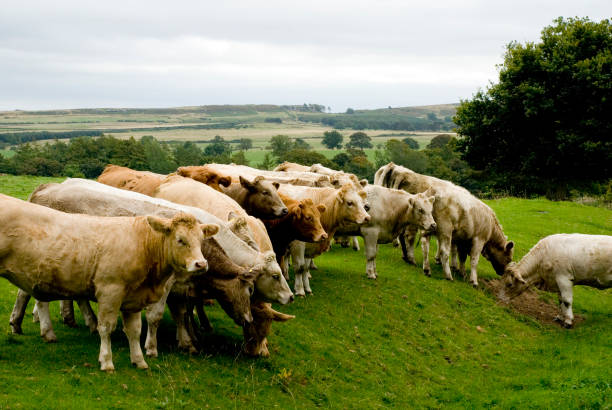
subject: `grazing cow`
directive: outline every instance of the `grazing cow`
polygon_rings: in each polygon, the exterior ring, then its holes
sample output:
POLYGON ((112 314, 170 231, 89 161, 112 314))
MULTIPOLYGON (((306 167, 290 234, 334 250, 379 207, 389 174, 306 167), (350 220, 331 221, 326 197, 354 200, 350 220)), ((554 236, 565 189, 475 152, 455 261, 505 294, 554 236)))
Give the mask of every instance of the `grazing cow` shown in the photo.
POLYGON ((311 168, 312 167, 286 161, 276 167, 273 171, 276 172, 311 172, 311 168))
MULTIPOLYGON (((101 341, 99 360, 103 371, 114 371, 109 337, 116 324, 118 312, 122 313, 125 332, 129 341, 131 362, 140 368, 147 368, 140 346, 141 318, 140 311, 146 306, 159 300, 163 293, 166 282, 174 272, 176 279, 184 282, 194 274, 200 274, 208 268, 201 251, 202 238, 216 234, 219 226, 199 224, 190 214, 179 213, 172 220, 151 216, 110 218, 70 214, 2 195, 0 211, 0 274, 12 283, 42 301, 71 298, 97 300, 99 305, 98 331, 101 341)), ((47 313, 40 318, 49 318, 47 313)))
POLYGON ((248 325, 243 327, 243 333, 245 341, 245 345, 243 349, 247 355, 267 357, 269 356, 267 337, 270 331, 270 326, 273 321, 284 322, 295 318, 295 316, 282 313, 274 310, 269 303, 256 302, 251 306, 253 314, 253 322, 248 325))
POLYGON ((331 186, 331 181, 329 176, 307 172, 280 172, 261 170, 241 165, 213 164, 206 164, 206 168, 219 174, 231 177, 233 181, 238 181, 240 176, 250 179, 254 178, 258 176, 262 176, 267 180, 281 183, 298 185, 303 186, 315 186, 324 187, 331 186))
POLYGON ((204 183, 234 199, 237 203, 245 209, 248 214, 263 219, 275 219, 286 215, 288 211, 287 208, 278 195, 277 191, 279 184, 278 182, 271 182, 266 180, 260 176, 253 178, 246 178, 239 176, 238 183, 232 183, 232 176, 223 176, 218 172, 206 165, 204 166, 196 166, 182 167, 177 170, 177 174, 204 183), (219 188, 218 183, 221 179, 225 188, 219 188), (215 188, 215 181, 217 184, 215 188))
POLYGON ((363 191, 356 191, 352 185, 345 185, 341 189, 304 187, 300 186, 281 185, 280 193, 290 197, 295 200, 311 199, 313 203, 325 205, 325 211, 321 213, 321 224, 328 236, 327 240, 314 244, 295 241, 290 244, 290 250, 295 272, 295 293, 299 296, 305 296, 305 293, 312 293, 309 283, 309 270, 311 260, 327 250, 330 244, 330 239, 341 225, 350 223, 363 224, 369 221, 370 217, 364 208, 364 200, 367 194, 363 191))
POLYGON ((328 238, 327 234, 321 225, 320 216, 326 209, 324 204, 315 205, 311 199, 307 199, 299 201, 294 200, 287 196, 281 194, 282 201, 288 206, 289 212, 286 216, 277 220, 265 221, 265 225, 274 249, 277 259, 283 270, 283 274, 288 280, 288 274, 287 270, 283 268, 282 260, 287 252, 290 243, 295 240, 306 242, 319 242, 328 238))
MULTIPOLYGON (((244 316, 250 313, 248 299, 246 306, 240 298, 253 290, 252 281, 256 282, 253 299, 286 304, 294 299, 286 282, 279 277, 279 268, 274 255, 270 252, 263 254, 257 252, 240 240, 226 227, 224 222, 200 209, 189 207, 131 192, 117 189, 92 181, 80 179, 69 179, 60 184, 47 184, 40 187, 31 195, 31 201, 73 213, 86 213, 102 215, 129 215, 152 214, 160 216, 171 216, 180 211, 187 212, 195 216, 200 222, 219 224, 219 231, 215 236, 204 241, 202 245, 202 250, 206 257, 210 258, 210 279, 194 281, 193 285, 216 298, 227 313, 239 324, 249 320, 244 316), (221 289, 221 280, 225 280, 221 289), (232 306, 227 305, 232 300, 232 306)), ((149 325, 146 347, 148 355, 156 355, 156 342, 155 333, 164 311, 165 297, 157 303, 147 308, 147 318, 149 325)), ((177 326, 180 347, 193 351, 193 346, 186 334, 186 330, 181 316, 177 326)), ((185 311, 184 303, 176 308, 185 311)), ((206 316, 201 316, 200 321, 204 321, 206 316)), ((201 292, 196 291, 196 297, 201 292)), ((169 303, 173 313, 173 306, 169 303)), ((174 297, 171 302, 178 299, 174 297)))
POLYGON ((606 289, 612 287, 612 236, 602 235, 572 234, 554 234, 541 239, 517 264, 513 262, 506 266, 503 278, 502 296, 516 297, 533 284, 543 290, 559 293, 560 315, 555 318, 565 326, 570 328, 573 324, 573 314, 572 309, 574 285, 583 285, 600 289, 606 289))
MULTIPOLYGON (((512 261, 514 243, 506 238, 493 210, 466 190, 447 181, 416 173, 404 167, 390 163, 377 170, 374 183, 415 194, 429 190, 435 197, 433 216, 437 226, 437 235, 439 243, 438 251, 445 275, 448 280, 453 280, 449 263, 451 247, 457 250, 459 261, 458 271, 463 275, 465 262, 470 255, 470 282, 477 287, 477 266, 480 254, 490 261, 498 275, 502 275, 506 265, 512 261)), ((408 249, 401 234, 400 238, 405 260, 414 264, 413 244, 418 229, 406 229, 406 235, 409 245, 408 249)), ((429 253, 430 235, 426 234, 422 241, 423 255, 423 268, 426 275, 430 276, 429 253)), ((453 254, 452 260, 455 268, 455 258, 453 254)))
POLYGON ((424 193, 413 195, 400 190, 391 189, 375 185, 368 185, 364 189, 367 195, 366 201, 369 206, 368 212, 371 218, 368 222, 361 225, 351 225, 340 227, 337 233, 348 235, 359 235, 364 238, 366 258, 367 262, 366 269, 367 276, 373 279, 377 278, 376 265, 376 256, 379 243, 388 243, 394 240, 409 225, 413 225, 427 232, 432 232, 436 230, 436 225, 432 216, 433 204, 435 198, 424 193))

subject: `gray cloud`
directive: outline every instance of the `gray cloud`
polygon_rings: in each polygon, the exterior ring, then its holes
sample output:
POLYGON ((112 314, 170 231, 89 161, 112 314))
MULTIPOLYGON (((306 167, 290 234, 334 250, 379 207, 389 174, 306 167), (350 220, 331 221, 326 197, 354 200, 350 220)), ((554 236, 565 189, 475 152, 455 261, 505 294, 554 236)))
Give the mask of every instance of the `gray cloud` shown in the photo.
POLYGON ((612 8, 605 1, 518 1, 512 2, 462 1, 423 2, 401 1, 316 1, 306 2, 246 1, 202 2, 110 1, 87 4, 81 1, 27 2, 4 5, 0 18, 0 109, 25 109, 97 106, 167 106, 224 103, 289 103, 318 102, 342 111, 348 106, 361 108, 453 102, 471 95, 496 77, 495 64, 501 63, 505 45, 511 41, 536 41, 542 28, 558 16, 588 16, 595 20, 608 17, 612 8))

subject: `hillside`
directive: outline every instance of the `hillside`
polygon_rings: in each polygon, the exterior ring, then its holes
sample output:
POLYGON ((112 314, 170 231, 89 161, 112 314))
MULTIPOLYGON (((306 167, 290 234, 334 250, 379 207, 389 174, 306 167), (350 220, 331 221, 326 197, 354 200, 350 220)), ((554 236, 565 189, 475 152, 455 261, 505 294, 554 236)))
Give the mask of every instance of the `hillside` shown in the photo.
MULTIPOLYGON (((514 408, 608 408, 612 398, 609 363, 612 352, 610 292, 577 286, 574 295, 574 312, 584 319, 571 331, 539 321, 497 304, 484 285, 475 290, 463 280, 445 281, 440 266, 432 264, 432 278, 425 277, 419 268, 403 263, 398 249, 381 244, 377 264, 380 277, 375 281, 366 279, 364 254, 334 246, 330 252, 317 259, 319 270, 311 272, 314 295, 277 309, 297 316, 285 324, 274 324, 269 340, 271 357, 267 359, 249 359, 240 354, 241 332, 216 305, 208 309, 215 331, 206 337, 202 353, 191 357, 174 348, 175 328, 168 314, 160 327, 160 358, 149 359, 150 371, 141 371, 130 367, 127 341, 119 326, 112 339, 116 373, 108 376, 97 369, 99 338, 86 330, 78 313, 79 328, 72 329, 60 324, 57 302, 53 304, 52 318, 59 342, 45 345, 38 334, 38 326, 26 319, 23 335, 15 336, 5 332, 0 336, 0 407, 131 408, 235 407, 240 408, 304 407, 359 408, 441 408, 514 408)), ((570 203, 508 198, 487 202, 496 212, 508 237, 516 242, 516 258, 523 256, 542 236, 557 232, 579 232, 608 235, 612 230, 612 211, 570 203)), ((23 198, 38 184, 52 179, 0 176, 0 191, 23 198)), ((3 279, 0 283, 0 318, 7 324, 17 289, 3 279)), ((479 271, 480 282, 496 277, 490 264, 480 258, 479 271)), ((542 292, 540 298, 555 305, 554 295, 542 292)))

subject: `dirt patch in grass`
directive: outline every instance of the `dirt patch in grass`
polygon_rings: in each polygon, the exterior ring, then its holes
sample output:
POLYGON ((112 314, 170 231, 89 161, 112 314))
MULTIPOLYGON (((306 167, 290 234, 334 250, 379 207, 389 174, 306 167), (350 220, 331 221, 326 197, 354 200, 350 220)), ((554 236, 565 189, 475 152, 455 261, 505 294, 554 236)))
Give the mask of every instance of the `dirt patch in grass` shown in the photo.
MULTIPOLYGON (((559 309, 556 300, 556 296, 551 296, 551 294, 545 293, 532 288, 529 289, 513 299, 503 300, 500 296, 503 284, 501 280, 497 279, 494 279, 485 281, 486 288, 496 297, 498 304, 509 307, 519 313, 531 317, 544 324, 553 324, 562 327, 561 323, 554 319, 559 313, 559 309)), ((574 314, 574 328, 585 320, 583 316, 574 314)))

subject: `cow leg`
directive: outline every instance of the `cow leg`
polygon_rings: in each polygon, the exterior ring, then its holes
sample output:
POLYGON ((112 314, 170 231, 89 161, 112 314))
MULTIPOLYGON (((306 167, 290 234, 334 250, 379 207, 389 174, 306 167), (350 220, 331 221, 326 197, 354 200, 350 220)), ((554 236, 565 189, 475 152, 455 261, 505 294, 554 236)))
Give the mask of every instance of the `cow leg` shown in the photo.
POLYGON ((158 357, 157 340, 157 331, 164 314, 166 303, 170 292, 175 282, 175 278, 173 275, 166 283, 164 287, 164 292, 161 298, 156 303, 149 305, 145 308, 145 315, 147 322, 147 335, 145 343, 145 351, 147 356, 152 357, 158 357))
POLYGON ((74 328, 78 327, 75 319, 73 300, 60 300, 60 310, 63 322, 65 324, 70 327, 74 328))
MULTIPOLYGON (((187 306, 185 314, 185 325, 189 338, 194 346, 196 350, 199 350, 199 341, 200 337, 196 331, 196 323, 194 313, 194 305, 191 299, 187 302, 187 306)), ((208 321, 208 318, 206 317, 202 306, 202 312, 208 321)), ((202 323, 202 319, 200 319, 200 323, 202 323)), ((203 306, 203 299, 202 304, 203 306)))
POLYGON ((366 274, 368 278, 373 279, 377 279, 376 263, 376 259, 378 248, 378 234, 377 230, 362 230, 364 241, 366 260, 366 274))
POLYGON ((178 347, 183 350, 185 350, 192 354, 197 353, 197 350, 192 341, 187 328, 186 317, 187 310, 185 300, 173 300, 168 302, 168 307, 177 327, 177 335, 178 347))
POLYGON ((306 263, 304 256, 304 244, 299 244, 291 247, 291 256, 294 268, 294 288, 296 296, 305 296, 305 292, 303 280, 304 275, 307 270, 306 263))
POLYGON ((558 274, 556 280, 559 290, 559 294, 560 316, 555 317, 555 320, 559 321, 567 328, 571 328, 573 324, 573 319, 574 319, 572 307, 573 299, 573 285, 572 281, 558 274))
POLYGON ((213 331, 213 328, 204 310, 204 309, 201 297, 196 300, 195 306, 197 314, 199 319, 200 325, 200 329, 204 332, 209 333, 213 331))
POLYGON ((306 257, 304 267, 305 265, 305 271, 303 272, 302 279, 304 290, 307 294, 312 294, 312 291, 310 287, 309 280, 311 277, 309 269, 310 265, 311 267, 312 259, 307 259, 306 257))
POLYGON ((148 366, 144 359, 140 344, 140 338, 142 325, 141 312, 122 312, 123 324, 123 330, 128 339, 130 351, 130 357, 131 363, 140 369, 147 369, 148 366))
POLYGON ((414 243, 418 232, 418 228, 414 226, 410 226, 405 229, 403 233, 399 235, 399 241, 402 249, 403 259, 406 263, 416 265, 416 262, 414 254, 414 243))
POLYGON ((351 237, 350 238, 351 242, 351 246, 353 250, 358 251, 360 250, 360 248, 357 236, 353 236, 351 237))
POLYGON ((484 244, 474 238, 472 245, 470 253, 470 263, 471 267, 470 276, 470 282, 474 287, 478 287, 477 274, 477 267, 480 255, 482 251, 484 244))
POLYGON ((56 336, 53 329, 50 317, 49 308, 49 302, 37 301, 36 302, 40 323, 40 334, 43 339, 48 343, 52 343, 58 341, 56 336))
POLYGON ((32 322, 35 323, 39 323, 40 319, 39 320, 38 308, 36 304, 35 305, 32 312, 32 322))
POLYGON ((88 300, 77 300, 77 303, 82 314, 86 325, 89 329, 91 334, 97 331, 97 318, 88 300))
POLYGON ((426 276, 431 276, 431 271, 429 259, 430 240, 430 236, 424 236, 422 237, 421 238, 421 245, 423 257, 423 271, 426 276))
POLYGON ((465 264, 467 257, 467 253, 462 250, 458 250, 458 254, 459 264, 458 272, 463 276, 461 277, 465 277, 465 264))
POLYGON ((286 254, 281 256, 279 264, 281 268, 281 271, 283 275, 288 282, 289 278, 289 261, 290 255, 288 252, 284 253, 286 254))
POLYGON ((449 280, 453 280, 452 274, 450 268, 449 260, 451 244, 451 236, 449 235, 440 234, 438 237, 438 245, 440 252, 440 258, 445 276, 449 280))
POLYGON ((22 334, 22 327, 21 327, 25 313, 26 308, 31 296, 23 290, 19 289, 17 295, 13 310, 10 317, 10 322, 11 330, 13 334, 22 334))
MULTIPOLYGON (((311 259, 309 265, 309 270, 318 270, 318 268, 314 262, 314 259, 311 259)), ((311 278, 310 271, 308 274, 308 278, 311 278)))
POLYGON ((455 271, 459 271, 458 256, 458 249, 456 244, 452 242, 451 247, 450 260, 451 268, 455 271))
POLYGON ((99 308, 98 311, 98 331, 101 341, 99 357, 99 361, 101 365, 101 370, 110 372, 114 371, 114 367, 112 359, 111 341, 110 336, 116 325, 121 303, 123 299, 125 291, 118 286, 107 286, 104 290, 104 295, 100 292, 96 294, 99 308))

